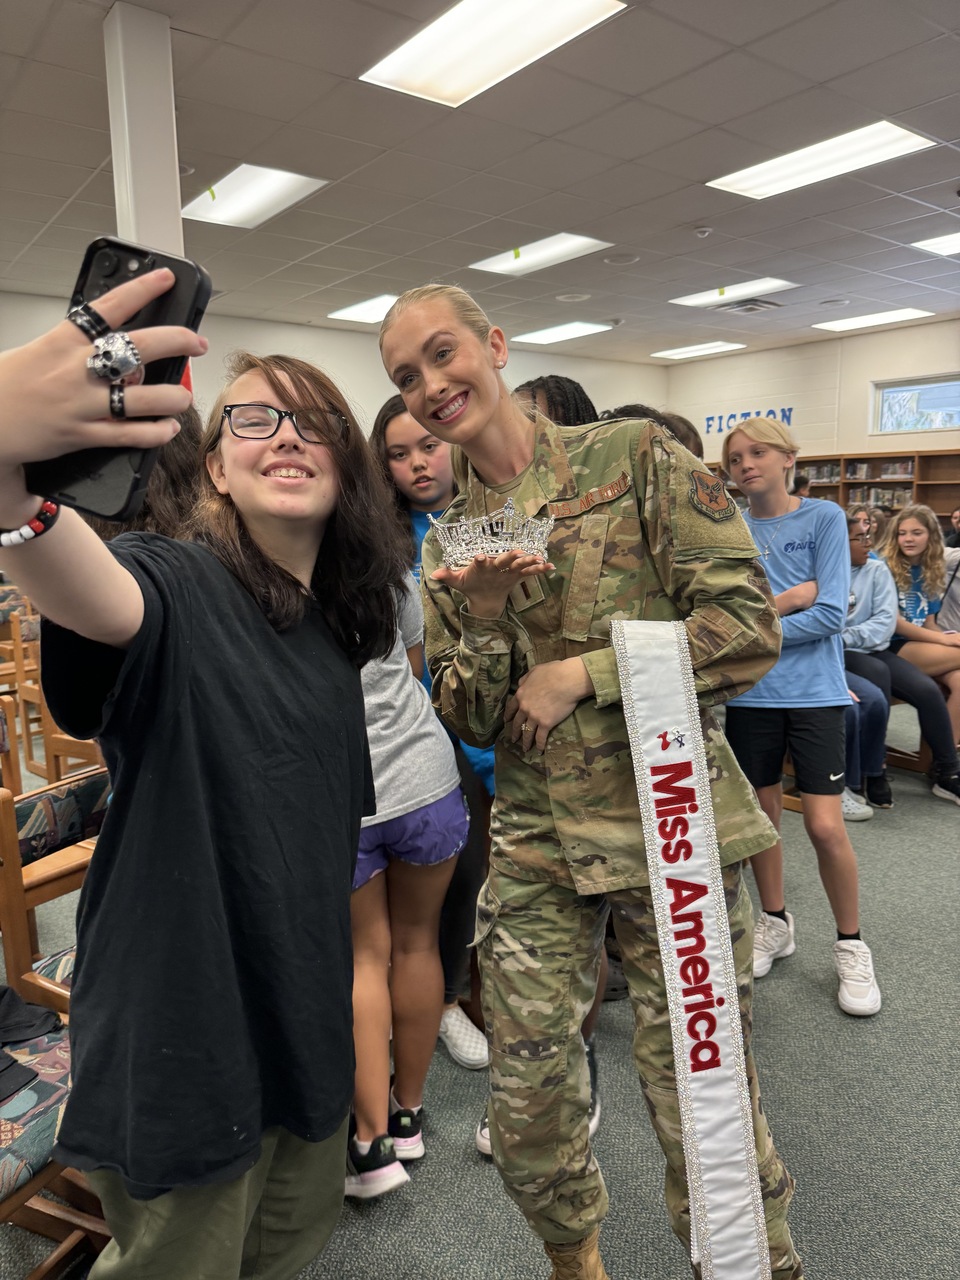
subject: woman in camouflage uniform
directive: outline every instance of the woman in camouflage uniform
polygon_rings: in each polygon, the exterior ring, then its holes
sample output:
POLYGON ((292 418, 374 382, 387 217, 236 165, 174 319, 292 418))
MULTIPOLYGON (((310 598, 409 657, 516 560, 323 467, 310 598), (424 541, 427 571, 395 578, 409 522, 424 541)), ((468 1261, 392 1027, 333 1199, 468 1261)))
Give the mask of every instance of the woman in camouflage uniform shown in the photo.
POLYGON ((774 1280, 803 1275, 785 1220, 794 1185, 775 1149, 761 1106, 750 1045, 752 918, 740 863, 771 843, 771 832, 709 709, 752 686, 777 659, 780 628, 751 538, 723 486, 663 428, 638 420, 562 429, 538 414, 532 422, 511 397, 500 373, 507 360, 506 339, 465 292, 442 285, 404 293, 383 321, 380 340, 384 364, 414 419, 466 455, 465 480, 443 523, 491 513, 511 498, 520 514, 556 519, 548 548, 552 563, 514 549, 455 570, 442 567, 435 536, 425 539, 423 570, 427 654, 436 708, 456 734, 479 745, 496 744, 496 788, 489 878, 480 895, 477 934, 491 1052, 490 1118, 493 1153, 507 1189, 545 1245, 556 1279, 604 1280, 596 1239, 608 1198, 587 1134, 589 1086, 580 1026, 592 998, 607 912, 612 910, 636 1017, 635 1056, 648 1109, 667 1161, 666 1196, 673 1230, 689 1249, 690 1221, 668 1009, 650 893, 639 807, 609 630, 611 617, 685 621, 701 707, 739 991, 759 1169, 774 1280))

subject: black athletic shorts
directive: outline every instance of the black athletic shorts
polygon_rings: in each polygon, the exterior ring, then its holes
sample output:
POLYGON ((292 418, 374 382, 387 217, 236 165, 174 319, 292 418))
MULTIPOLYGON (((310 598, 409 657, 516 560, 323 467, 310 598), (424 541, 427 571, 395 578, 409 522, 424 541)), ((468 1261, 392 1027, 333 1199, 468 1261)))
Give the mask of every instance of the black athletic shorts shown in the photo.
POLYGON ((750 783, 756 788, 776 785, 781 781, 784 757, 789 752, 794 768, 797 787, 800 792, 815 795, 841 795, 845 785, 845 706, 802 708, 769 708, 728 705, 726 709, 726 736, 740 766, 750 783))

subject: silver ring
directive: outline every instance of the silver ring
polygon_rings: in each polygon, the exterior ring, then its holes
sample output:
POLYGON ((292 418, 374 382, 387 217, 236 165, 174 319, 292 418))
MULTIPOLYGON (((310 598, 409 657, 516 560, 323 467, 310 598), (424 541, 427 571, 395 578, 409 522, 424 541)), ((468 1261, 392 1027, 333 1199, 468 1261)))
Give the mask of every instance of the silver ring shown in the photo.
POLYGON ((116 381, 111 383, 109 390, 109 409, 111 417, 118 420, 125 418, 124 392, 124 384, 120 381, 116 381))
POLYGON ((80 329, 92 342, 97 339, 108 335, 111 331, 110 326, 95 308, 90 303, 82 303, 68 312, 67 319, 80 329))
POLYGON ((130 375, 142 366, 141 356, 135 344, 126 332, 118 331, 93 340, 94 354, 87 358, 87 366, 96 376, 115 382, 130 375))

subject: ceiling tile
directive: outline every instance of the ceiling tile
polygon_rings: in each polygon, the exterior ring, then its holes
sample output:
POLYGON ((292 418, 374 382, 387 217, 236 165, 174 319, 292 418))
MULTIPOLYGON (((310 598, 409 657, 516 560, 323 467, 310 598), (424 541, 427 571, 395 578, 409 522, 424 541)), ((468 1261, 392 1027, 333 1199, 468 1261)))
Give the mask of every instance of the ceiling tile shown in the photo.
POLYGON ((495 176, 538 184, 548 189, 556 183, 558 174, 575 174, 585 181, 594 177, 615 166, 615 160, 607 154, 573 146, 555 139, 540 140, 528 149, 489 168, 489 173, 495 176))
POLYGON ((900 244, 913 244, 920 240, 927 240, 950 234, 960 233, 960 217, 945 211, 935 211, 925 210, 918 216, 894 222, 877 228, 876 235, 900 244))
POLYGON ((808 14, 831 4, 834 0, 791 0, 789 5, 770 4, 770 0, 738 0, 735 5, 718 6, 714 0, 652 0, 650 7, 681 23, 735 45, 742 45, 778 29, 808 14))
POLYGON ((751 43, 748 49, 760 57, 821 83, 854 71, 941 35, 940 29, 907 9, 897 0, 840 0, 834 4, 794 23, 777 33, 751 43))
POLYGON ((634 96, 641 85, 645 93, 676 76, 689 72, 727 51, 727 44, 684 27, 647 9, 634 8, 623 12, 611 21, 587 33, 549 55, 549 63, 572 76, 634 96))
POLYGON ((501 161, 505 161, 541 141, 540 135, 514 124, 509 126, 478 116, 455 114, 448 110, 444 119, 439 123, 431 125, 404 143, 404 151, 434 159, 456 163, 477 171, 492 169, 501 161))
POLYGON ((860 230, 878 228, 914 216, 920 216, 929 211, 928 207, 923 203, 897 195, 891 195, 832 214, 828 220, 832 224, 860 230))
POLYGON ((957 85, 957 68, 960 63, 960 38, 947 35, 893 56, 862 70, 841 76, 831 82, 830 87, 838 93, 869 106, 882 115, 901 113, 955 93, 957 85))
POLYGON ((370 187, 357 186, 341 181, 326 186, 300 206, 302 209, 354 221, 366 225, 377 223, 418 202, 416 196, 389 190, 375 190, 370 187))
POLYGON ((614 212, 613 207, 605 201, 577 196, 564 192, 553 193, 513 210, 513 216, 522 221, 541 226, 554 232, 564 230, 590 235, 592 231, 588 229, 591 220, 614 212))
POLYGON ((778 102, 772 102, 761 110, 749 113, 727 121, 725 127, 727 131, 770 147, 775 155, 783 154, 876 122, 876 112, 823 86, 818 86, 799 93, 786 96, 778 102))
POLYGON ((485 220, 485 215, 451 207, 435 202, 425 201, 413 205, 383 220, 384 225, 423 233, 434 239, 461 234, 485 220))
POLYGON ((302 68, 290 61, 227 45, 220 45, 195 69, 178 77, 178 94, 196 101, 247 112, 255 105, 257 114, 278 121, 292 121, 338 82, 336 77, 315 72, 306 77, 302 68))
POLYGON ((53 220, 63 207, 63 200, 55 196, 39 195, 21 191, 0 190, 0 218, 8 218, 21 221, 44 224, 53 220))
POLYGON ((37 160, 32 156, 0 155, 0 191, 14 191, 31 192, 38 196, 59 196, 62 201, 89 182, 96 170, 82 169, 80 165, 58 164, 51 160, 37 160))
POLYGON ((74 71, 37 62, 27 62, 13 92, 8 96, 6 104, 10 109, 55 120, 62 118, 63 94, 70 100, 70 118, 73 124, 109 133, 109 118, 106 81, 74 71))
POLYGON ((46 120, 38 116, 4 110, 0 115, 0 151, 68 164, 96 168, 110 153, 109 133, 101 130, 85 128, 63 121, 46 120))
POLYGON ((415 248, 421 248, 435 241, 436 237, 414 231, 395 228, 382 224, 371 227, 365 228, 341 242, 344 248, 368 250, 391 257, 401 256, 415 248))
POLYGON ((943 142, 957 142, 960 138, 960 93, 956 93, 909 111, 897 114, 897 123, 943 142))
POLYGON ((547 194, 545 189, 526 183, 511 181, 482 174, 475 174, 444 191, 442 198, 444 203, 450 206, 487 214, 492 216, 510 212, 547 194))
POLYGON ((620 209, 624 209, 679 189, 685 185, 683 178, 672 175, 634 163, 621 165, 607 170, 596 179, 585 179, 571 175, 565 175, 569 190, 572 194, 588 197, 592 195, 620 209))
POLYGON ((470 115, 478 115, 512 125, 519 120, 527 130, 549 137, 580 124, 619 104, 624 99, 605 85, 584 83, 589 77, 573 80, 547 64, 535 63, 476 97, 458 110, 470 115))
POLYGON ((205 263, 217 289, 245 288, 265 276, 271 275, 278 265, 274 260, 246 254, 234 248, 230 248, 208 257, 205 263))
POLYGON ((344 268, 340 268, 299 261, 274 273, 270 278, 282 282, 296 283, 314 289, 323 288, 343 280, 347 272, 344 268))
POLYGON ((177 129, 180 157, 190 164, 193 150, 244 160, 251 149, 257 146, 279 130, 279 122, 260 115, 181 97, 177 101, 177 129))
POLYGON ((22 57, 31 54, 39 36, 54 11, 53 0, 3 0, 3 43, 5 51, 13 55, 22 57))
POLYGON ((766 160, 770 158, 768 148, 721 129, 709 129, 644 157, 644 164, 690 181, 706 182, 766 160))
POLYGON ((263 229, 277 236, 286 236, 305 241, 311 241, 324 245, 337 242, 363 228, 362 224, 350 220, 330 217, 298 208, 282 213, 265 224, 263 229))
MULTIPOLYGON (((61 4, 57 8, 55 20, 47 23, 30 56, 40 62, 103 78, 106 74, 104 49, 103 12, 93 7, 76 3, 61 4)), ((8 6, 4 3, 4 46, 8 48, 6 15, 8 6)))
POLYGON ((578 126, 558 135, 560 141, 625 160, 635 159, 701 131, 701 124, 682 115, 665 110, 660 105, 632 99, 578 126))
POLYGON ((870 167, 861 171, 859 175, 866 184, 895 193, 903 193, 924 187, 936 182, 960 178, 960 148, 944 145, 870 167))
POLYGON ((391 151, 370 162, 352 176, 353 185, 406 194, 422 199, 428 198, 470 176, 470 171, 464 168, 398 151, 391 151))
POLYGON ((307 66, 328 71, 348 79, 356 78, 417 32, 417 23, 383 12, 376 14, 355 0, 337 0, 335 21, 325 16, 314 0, 284 0, 284 21, 278 21, 276 0, 262 0, 231 30, 231 44, 289 59, 307 66))
POLYGON ((307 127, 382 147, 391 147, 405 142, 421 130, 443 124, 450 116, 449 108, 364 82, 340 79, 332 88, 302 113, 296 122, 307 127))
POLYGON ((954 179, 910 190, 910 199, 928 205, 948 209, 960 208, 960 193, 958 181, 954 179))
POLYGON ((931 21, 941 25, 946 31, 960 31, 960 10, 954 0, 907 0, 909 7, 931 21))
POLYGON ((376 268, 389 261, 392 255, 373 251, 348 248, 341 245, 333 245, 317 251, 304 261, 308 265, 317 265, 343 269, 357 273, 376 268))
POLYGON ((331 181, 348 176, 383 153, 381 149, 368 144, 351 141, 304 128, 295 124, 288 124, 264 141, 250 148, 243 157, 248 162, 286 170, 331 181))
POLYGON ((689 74, 679 77, 660 87, 656 92, 657 103, 668 109, 694 116, 708 124, 719 124, 758 110, 810 87, 809 81, 744 52, 732 51, 689 74))
POLYGON ((82 229, 91 238, 95 235, 116 235, 116 215, 113 207, 73 199, 64 207, 56 219, 57 225, 82 229))

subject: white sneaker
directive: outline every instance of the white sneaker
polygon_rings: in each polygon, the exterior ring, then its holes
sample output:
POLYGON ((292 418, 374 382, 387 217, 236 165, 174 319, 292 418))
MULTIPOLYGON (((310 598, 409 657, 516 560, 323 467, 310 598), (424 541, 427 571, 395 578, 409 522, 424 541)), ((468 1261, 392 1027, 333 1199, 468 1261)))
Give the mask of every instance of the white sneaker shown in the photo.
POLYGON ((764 977, 770 970, 774 960, 791 955, 796 950, 794 920, 790 913, 786 912, 786 924, 778 918, 761 911, 755 924, 753 958, 754 978, 764 977))
POLYGON ((842 813, 844 821, 853 822, 864 821, 872 819, 874 815, 874 809, 856 796, 849 788, 845 788, 842 794, 842 813))
POLYGON ((856 1016, 868 1016, 877 1013, 881 1006, 881 995, 875 978, 872 957, 869 947, 860 940, 841 940, 834 943, 834 958, 836 970, 840 981, 838 998, 841 1009, 848 1014, 856 1016))
POLYGON ((492 1147, 490 1135, 490 1130, 487 1107, 484 1111, 475 1131, 475 1144, 479 1152, 488 1157, 492 1156, 492 1147))
POLYGON ((489 1051, 486 1038, 457 1004, 443 1011, 439 1029, 439 1037, 455 1062, 468 1069, 480 1069, 489 1066, 489 1051))

